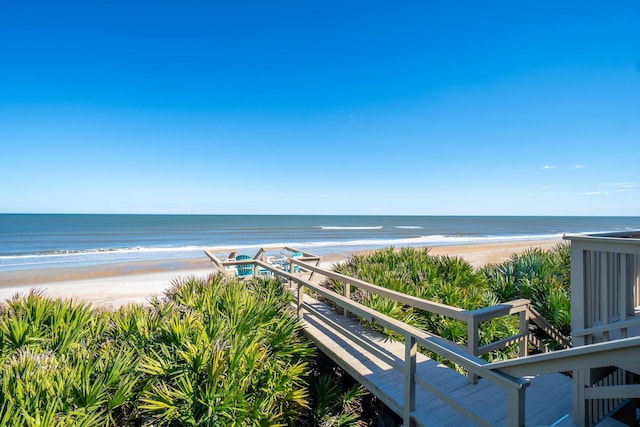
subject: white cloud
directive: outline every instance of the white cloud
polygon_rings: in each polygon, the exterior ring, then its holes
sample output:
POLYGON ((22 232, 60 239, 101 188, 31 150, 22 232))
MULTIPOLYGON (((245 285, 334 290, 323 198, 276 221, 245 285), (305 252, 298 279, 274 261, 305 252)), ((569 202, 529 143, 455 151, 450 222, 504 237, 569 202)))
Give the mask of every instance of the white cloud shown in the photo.
POLYGON ((576 164, 573 166, 577 169, 582 169, 586 167, 585 165, 580 164, 576 164))
POLYGON ((599 185, 611 188, 611 191, 614 191, 616 193, 640 193, 640 183, 628 182, 622 182, 618 183, 604 183, 599 185))
POLYGON ((603 186, 612 187, 627 190, 638 188, 640 187, 640 183, 626 182, 623 182, 619 183, 606 183, 600 184, 603 186))
POLYGON ((591 192, 578 193, 578 195, 591 196, 605 195, 609 194, 608 192, 604 191, 589 191, 591 192))
POLYGON ((555 168, 555 166, 551 165, 545 165, 540 169, 546 170, 555 168))

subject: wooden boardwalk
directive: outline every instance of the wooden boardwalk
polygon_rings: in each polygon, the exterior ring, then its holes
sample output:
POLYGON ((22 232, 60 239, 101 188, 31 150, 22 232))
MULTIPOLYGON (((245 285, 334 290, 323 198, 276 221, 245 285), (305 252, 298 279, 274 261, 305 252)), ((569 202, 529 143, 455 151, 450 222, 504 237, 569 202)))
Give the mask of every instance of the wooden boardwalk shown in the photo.
MULTIPOLYGON (((357 321, 337 313, 324 304, 305 296, 303 315, 305 332, 321 350, 395 412, 402 417, 404 405, 404 381, 402 369, 395 369, 393 364, 404 365, 405 344, 393 341, 363 326, 357 321), (355 341, 352 336, 360 337, 386 355, 385 360, 355 341)), ((506 394, 503 388, 481 378, 477 384, 470 384, 466 377, 418 352, 416 364, 416 376, 448 393, 453 399, 461 401, 475 413, 488 421, 487 425, 506 425, 506 394)), ((526 391, 526 425, 549 425, 571 419, 570 414, 572 402, 572 379, 560 374, 543 374, 530 379, 531 384, 526 391)), ((411 416, 417 426, 454 426, 475 425, 469 419, 418 385, 416 389, 416 407, 411 416)))
MULTIPOLYGON (((288 247, 281 248, 294 254, 281 260, 266 253, 279 248, 263 248, 251 259, 218 259, 213 250, 205 251, 218 271, 226 276, 231 268, 251 264, 252 276, 270 274, 283 281, 296 296, 295 310, 303 322, 305 332, 320 349, 401 417, 405 426, 552 426, 594 425, 605 426, 621 425, 617 418, 633 425, 638 419, 635 405, 640 399, 640 386, 632 373, 640 373, 640 338, 635 330, 640 324, 638 291, 617 292, 621 295, 632 295, 635 302, 620 304, 628 308, 624 321, 575 331, 577 335, 602 334, 607 339, 585 346, 572 347, 572 342, 549 324, 531 305, 530 300, 518 299, 475 310, 467 310, 407 295, 319 267, 320 257, 288 247), (464 347, 380 313, 353 300, 350 295, 354 289, 379 296, 416 309, 466 324, 468 344, 464 347), (480 323, 511 315, 518 319, 519 327, 512 335, 481 346, 480 323), (479 356, 517 343, 519 358, 489 363, 479 356), (425 349, 465 369, 467 377, 421 354, 417 348, 425 349), (357 319, 372 323, 403 338, 397 343, 363 326, 357 319), (565 349, 552 352, 537 338, 539 333, 545 334, 565 349), (578 383, 561 372, 586 373, 590 382, 578 383), (342 289, 337 293, 321 285, 326 279, 341 284, 342 289), (338 312, 314 299, 310 295, 329 302, 338 312), (529 355, 529 349, 534 347, 544 354, 529 355), (618 328, 621 338, 607 341, 616 334, 618 328), (343 310, 351 314, 344 317, 343 310)), ((625 270, 625 274, 640 283, 640 275, 625 270)), ((640 248, 634 264, 640 272, 640 248)))

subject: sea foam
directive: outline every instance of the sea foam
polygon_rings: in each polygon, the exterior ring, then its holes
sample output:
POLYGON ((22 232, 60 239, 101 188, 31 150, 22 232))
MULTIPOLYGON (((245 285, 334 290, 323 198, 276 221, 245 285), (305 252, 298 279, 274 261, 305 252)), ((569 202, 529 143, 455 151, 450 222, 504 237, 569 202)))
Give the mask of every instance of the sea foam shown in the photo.
POLYGON ((320 228, 323 230, 376 230, 383 229, 383 226, 321 226, 320 228))

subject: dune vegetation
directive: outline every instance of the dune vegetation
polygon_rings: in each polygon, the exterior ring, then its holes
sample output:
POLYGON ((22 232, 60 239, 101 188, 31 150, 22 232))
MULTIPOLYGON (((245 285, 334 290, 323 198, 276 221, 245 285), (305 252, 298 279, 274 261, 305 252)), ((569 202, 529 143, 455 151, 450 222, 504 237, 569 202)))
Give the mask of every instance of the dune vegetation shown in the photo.
MULTIPOLYGON (((38 292, 12 298, 0 310, 0 425, 23 426, 283 426, 342 426, 379 425, 371 420, 372 405, 362 388, 328 363, 301 334, 301 324, 291 311, 292 296, 277 280, 257 279, 240 281, 215 275, 204 278, 186 278, 174 281, 163 297, 153 300, 148 306, 132 305, 115 310, 101 309, 70 300, 52 299, 38 292)), ((505 263, 474 269, 460 258, 429 255, 428 250, 388 248, 368 255, 355 256, 335 267, 337 271, 408 294, 462 308, 475 309, 518 298, 528 298, 549 321, 565 333, 569 332, 569 246, 561 245, 549 252, 533 249, 513 257, 505 263)), ((466 339, 466 328, 460 322, 423 312, 356 290, 351 297, 378 311, 462 344, 466 339)), ((482 324, 481 339, 488 342, 513 333, 518 328, 515 319, 508 317, 482 324)), ((489 358, 510 357, 493 353, 489 358)))
MULTIPOLYGON (((49 298, 37 292, 10 300, 0 315, 0 380, 0 425, 23 426, 184 426, 291 425, 305 419, 354 418, 330 401, 344 397, 330 387, 332 381, 310 378, 310 362, 315 351, 301 335, 299 322, 290 312, 291 295, 276 281, 227 281, 218 275, 204 279, 189 278, 175 282, 164 298, 153 301, 150 307, 131 305, 115 311, 97 310, 86 304, 49 298), (310 406, 309 383, 328 388, 329 397, 325 391, 323 407, 319 410, 310 406)), ((356 387, 351 393, 351 401, 357 401, 362 392, 356 387)))
MULTIPOLYGON (((352 256, 345 262, 335 266, 335 271, 390 289, 421 298, 469 310, 490 306, 520 298, 530 299, 534 307, 554 326, 567 336, 570 331, 570 244, 560 244, 550 251, 533 248, 519 254, 515 254, 505 263, 488 265, 480 269, 475 269, 466 261, 458 257, 430 255, 428 249, 408 248, 395 249, 390 247, 372 253, 352 256)), ((420 310, 363 290, 356 290, 351 293, 352 299, 387 315, 460 344, 467 346, 467 330, 464 322, 420 310)), ((517 333, 518 321, 516 317, 509 316, 482 323, 480 329, 480 346, 517 333)), ((517 346, 513 344, 510 348, 485 355, 490 360, 517 357, 517 346)), ((343 284, 338 281, 329 281, 327 286, 342 294, 343 284)), ((554 343, 546 341, 553 348, 554 343)))

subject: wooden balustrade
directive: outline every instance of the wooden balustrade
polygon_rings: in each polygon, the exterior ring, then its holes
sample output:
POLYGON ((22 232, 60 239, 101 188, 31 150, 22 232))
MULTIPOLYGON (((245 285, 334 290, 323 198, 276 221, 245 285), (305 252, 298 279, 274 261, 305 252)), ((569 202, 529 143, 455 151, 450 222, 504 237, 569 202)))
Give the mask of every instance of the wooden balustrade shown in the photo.
MULTIPOLYGON (((640 331, 640 231, 630 232, 607 233, 565 236, 565 239, 571 241, 571 255, 572 259, 571 280, 572 341, 575 347, 590 346, 597 343, 624 338, 630 335, 637 335, 640 331)), ((589 391, 603 386, 599 373, 587 368, 574 370, 574 423, 581 425, 589 425, 597 422, 608 414, 612 406, 616 406, 620 403, 619 399, 599 397, 589 391)), ((626 386, 626 375, 614 375, 607 378, 606 386, 626 386)))
MULTIPOLYGON (((336 328, 341 327, 305 300, 305 292, 320 297, 344 313, 376 324, 404 338, 405 348, 403 360, 391 358, 365 339, 342 327, 341 333, 351 341, 364 348, 401 373, 404 380, 404 404, 400 410, 406 425, 411 425, 413 412, 416 406, 416 385, 421 387, 480 426, 493 424, 421 376, 416 374, 416 355, 419 347, 435 354, 465 370, 472 384, 479 376, 504 388, 507 394, 506 415, 507 426, 524 426, 525 390, 529 383, 523 376, 544 372, 560 372, 575 368, 582 371, 604 367, 615 357, 636 368, 639 342, 637 338, 587 349, 571 348, 572 342, 549 324, 531 305, 530 301, 521 299, 475 310, 466 310, 396 292, 364 281, 324 269, 319 266, 320 257, 307 253, 298 258, 288 257, 288 271, 266 261, 265 250, 260 250, 253 259, 240 261, 211 259, 217 269, 225 273, 228 265, 253 264, 255 276, 261 269, 289 283, 290 290, 296 292, 296 314, 303 319, 309 315, 336 328), (463 346, 401 322, 356 302, 350 298, 354 287, 427 312, 465 322, 467 326, 467 347, 463 346), (532 324, 562 345, 566 350, 501 362, 489 363, 479 358, 483 354, 518 343, 520 356, 526 356, 530 343, 544 351, 548 351, 530 331, 532 324), (515 315, 520 320, 518 333, 492 343, 479 346, 479 331, 481 323, 501 317, 515 315), (345 284, 341 295, 324 287, 316 280, 310 280, 315 274, 345 284)), ((640 324, 637 314, 640 262, 640 250, 634 249, 630 257, 596 256, 600 267, 594 268, 601 280, 587 282, 592 289, 583 292, 578 301, 586 302, 585 295, 606 295, 606 305, 614 311, 600 310, 610 322, 594 324, 582 323, 583 327, 573 331, 574 340, 584 342, 600 332, 609 339, 608 332, 617 327, 623 336, 627 329, 640 324), (619 284, 617 290, 603 291, 604 282, 619 284), (617 266, 616 274, 610 274, 611 263, 617 266), (628 299, 637 305, 629 306, 628 299), (619 313, 618 318, 608 314, 619 313)), ((636 386, 618 384, 607 378, 599 390, 573 390, 578 400, 591 401, 598 399, 620 399, 625 396, 639 397, 640 389, 636 386)), ((579 272, 573 265, 572 274, 584 278, 585 268, 592 274, 593 267, 583 267, 579 272)), ((574 423, 576 419, 575 410, 584 411, 584 406, 576 408, 574 403, 574 423)), ((300 252, 292 248, 282 248, 291 252, 300 252)), ((582 255, 584 259, 594 256, 582 255)), ((583 320, 590 317, 585 313, 583 320)))
MULTIPOLYGON (((350 298, 352 286, 427 312, 462 321, 467 324, 467 351, 476 356, 504 348, 516 342, 520 344, 519 351, 519 356, 525 356, 531 335, 529 324, 530 320, 534 321, 547 334, 565 348, 570 347, 570 340, 542 318, 532 306, 530 301, 525 299, 518 299, 493 306, 474 310, 467 310, 456 307, 419 298, 385 288, 348 276, 332 271, 328 271, 316 266, 302 265, 299 259, 294 261, 304 269, 344 284, 344 297, 350 298), (519 315, 519 332, 512 336, 483 346, 479 346, 479 329, 481 323, 505 316, 519 315)), ((544 351, 545 347, 538 348, 544 351)), ((346 308, 345 314, 349 312, 346 308)))
MULTIPOLYGON (((419 384, 480 425, 492 425, 488 421, 478 417, 475 413, 461 403, 444 393, 423 378, 417 378, 415 372, 416 354, 418 345, 460 366, 475 377, 480 376, 507 389, 507 424, 511 426, 524 425, 524 392, 528 382, 524 380, 485 369, 487 362, 469 353, 460 345, 406 324, 356 302, 345 296, 294 275, 287 273, 284 277, 297 283, 298 295, 298 313, 302 313, 303 298, 302 288, 306 288, 335 305, 358 317, 377 324, 405 338, 405 357, 403 365, 391 364, 404 373, 405 383, 404 415, 405 425, 410 425, 411 412, 415 409, 415 386, 419 384)), ((413 297, 373 285, 366 282, 306 264, 298 259, 292 261, 303 269, 359 287, 422 309, 430 309, 434 312, 463 320, 474 319, 465 310, 413 297)), ((509 313, 512 309, 501 309, 498 313, 509 313)), ((477 317, 485 320, 486 312, 477 317)))

